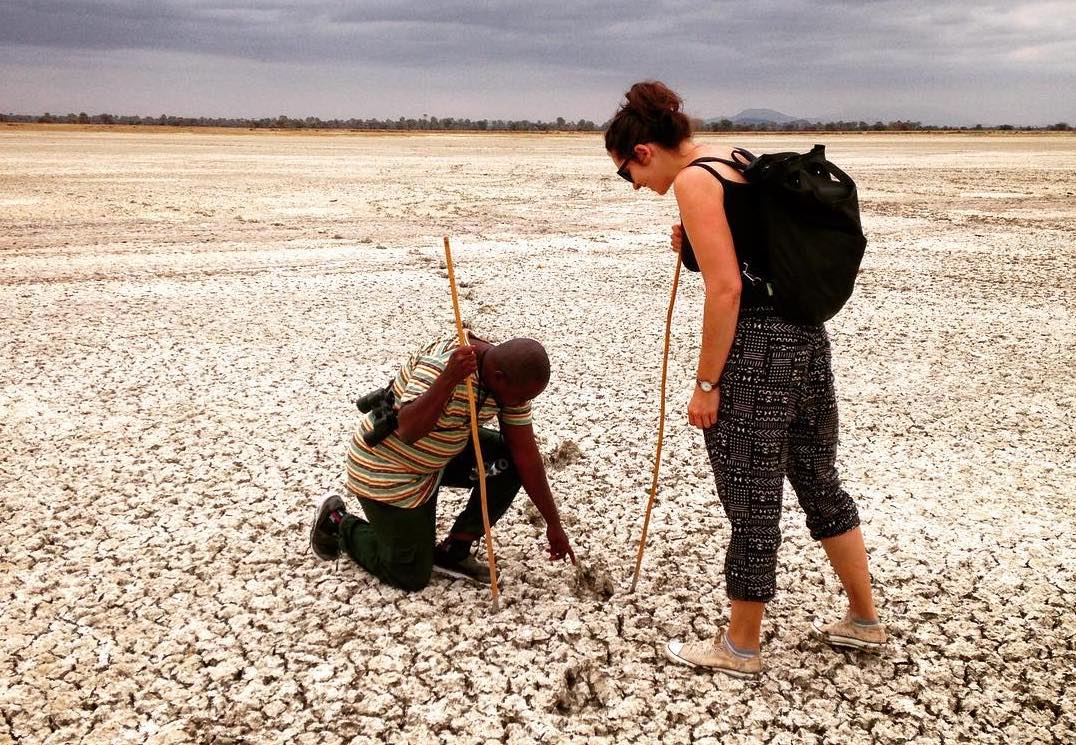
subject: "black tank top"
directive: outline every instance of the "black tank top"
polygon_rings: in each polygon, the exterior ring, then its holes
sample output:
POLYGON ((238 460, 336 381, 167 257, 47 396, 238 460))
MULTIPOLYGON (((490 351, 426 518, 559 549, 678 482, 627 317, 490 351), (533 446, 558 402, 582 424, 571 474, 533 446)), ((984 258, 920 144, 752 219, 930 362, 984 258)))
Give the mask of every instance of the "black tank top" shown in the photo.
POLYGON ((704 157, 692 161, 688 166, 698 166, 708 171, 722 183, 724 194, 724 209, 733 239, 734 247, 741 274, 742 286, 740 304, 742 308, 772 305, 765 278, 768 273, 764 262, 763 237, 757 190, 753 185, 728 179, 707 163, 728 161, 712 157, 704 157))

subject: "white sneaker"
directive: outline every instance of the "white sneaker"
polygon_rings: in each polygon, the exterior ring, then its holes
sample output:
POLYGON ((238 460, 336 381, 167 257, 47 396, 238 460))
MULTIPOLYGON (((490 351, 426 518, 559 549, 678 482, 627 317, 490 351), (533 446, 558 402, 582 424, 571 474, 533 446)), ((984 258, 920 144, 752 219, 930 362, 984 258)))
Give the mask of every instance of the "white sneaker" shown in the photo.
POLYGON ((716 670, 730 676, 742 679, 755 679, 759 677, 762 667, 760 654, 746 657, 733 652, 725 642, 724 633, 716 639, 686 643, 671 639, 664 647, 665 656, 672 661, 693 667, 698 667, 716 670))
POLYGON ((874 652, 881 650, 887 642, 888 637, 886 626, 880 623, 866 625, 855 622, 849 613, 842 620, 828 624, 823 624, 820 619, 815 619, 812 623, 812 634, 834 646, 850 648, 874 652))

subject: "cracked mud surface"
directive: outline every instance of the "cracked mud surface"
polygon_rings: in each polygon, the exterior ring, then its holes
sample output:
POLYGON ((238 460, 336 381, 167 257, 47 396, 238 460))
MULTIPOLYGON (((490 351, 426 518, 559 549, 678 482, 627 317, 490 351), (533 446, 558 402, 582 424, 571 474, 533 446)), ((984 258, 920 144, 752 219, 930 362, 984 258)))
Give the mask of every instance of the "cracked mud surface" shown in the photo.
MULTIPOLYGON (((662 334, 672 263, 665 236, 675 203, 632 191, 613 174, 598 137, 336 136, 30 131, 0 128, 0 520, 0 743, 747 742, 1073 742, 1076 677, 1075 420, 1076 139, 1069 137, 826 137, 831 157, 858 179, 870 245, 854 302, 830 324, 842 418, 841 471, 862 512, 879 604, 894 641, 881 658, 832 651, 806 636, 810 619, 842 612, 840 592, 787 489, 778 595, 764 625, 765 677, 755 685, 669 665, 658 651, 666 639, 714 634, 728 618, 720 564, 729 530, 715 496, 701 440, 682 415, 693 380, 701 301, 699 277, 684 275, 674 325, 663 476, 639 589, 627 595, 653 455, 662 334), (495 530, 503 609, 492 617, 486 591, 439 579, 417 596, 382 587, 351 563, 319 564, 305 544, 313 503, 325 490, 342 490, 344 441, 356 417, 349 398, 385 381, 405 354, 453 325, 439 237, 452 235, 466 318, 487 337, 535 336, 549 347, 555 377, 534 411, 552 483, 582 565, 579 570, 546 562, 541 525, 524 497, 495 530)), ((810 138, 742 137, 736 142, 757 151, 808 147, 810 138)), ((439 519, 443 529, 464 496, 446 490, 439 519)))

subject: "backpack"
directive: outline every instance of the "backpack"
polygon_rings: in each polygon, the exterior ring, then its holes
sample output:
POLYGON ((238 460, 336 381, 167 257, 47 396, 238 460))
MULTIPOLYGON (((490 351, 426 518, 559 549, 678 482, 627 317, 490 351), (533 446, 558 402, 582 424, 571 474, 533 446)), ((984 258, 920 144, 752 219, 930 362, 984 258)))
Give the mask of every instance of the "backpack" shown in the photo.
POLYGON ((707 158, 696 161, 717 161, 737 169, 756 190, 761 222, 761 241, 765 255, 759 263, 766 268, 765 280, 778 314, 791 321, 820 325, 834 316, 851 296, 866 244, 860 221, 856 185, 848 175, 825 158, 825 146, 817 144, 807 153, 783 152, 755 156, 740 147, 733 150, 733 159, 707 158))

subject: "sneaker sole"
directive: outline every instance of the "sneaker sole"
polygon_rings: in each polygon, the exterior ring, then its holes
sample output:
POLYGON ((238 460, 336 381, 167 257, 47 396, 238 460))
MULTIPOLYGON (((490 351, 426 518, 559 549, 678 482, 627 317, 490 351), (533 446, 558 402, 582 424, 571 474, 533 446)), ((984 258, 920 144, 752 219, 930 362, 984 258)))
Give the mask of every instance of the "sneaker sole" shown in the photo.
POLYGON ((871 642, 851 637, 828 633, 822 630, 817 621, 812 621, 812 631, 814 636, 834 646, 859 650, 864 651, 876 652, 881 650, 885 646, 885 642, 871 642))
POLYGON ((316 557, 324 561, 334 561, 339 557, 340 551, 338 550, 335 555, 327 555, 320 552, 317 547, 314 541, 314 535, 317 526, 326 515, 328 502, 341 499, 335 494, 328 494, 321 499, 318 505, 314 521, 312 523, 309 535, 309 543, 311 551, 316 557))
POLYGON ((478 579, 466 573, 456 570, 434 564, 432 569, 434 573, 453 578, 466 580, 478 585, 487 587, 491 586, 491 582, 478 579))
POLYGON ((759 678, 760 673, 754 673, 738 671, 727 668, 703 665, 698 663, 693 662, 674 653, 666 643, 662 649, 666 658, 673 662, 687 666, 696 669, 719 672, 734 678, 746 680, 754 680, 759 678))

